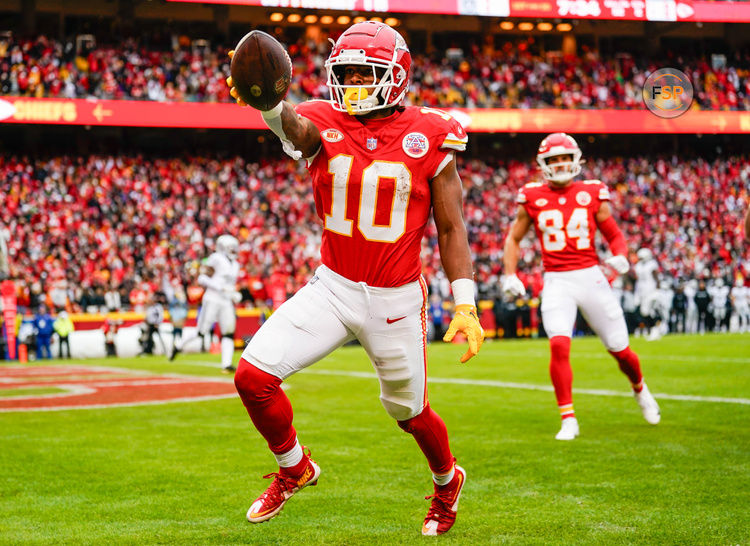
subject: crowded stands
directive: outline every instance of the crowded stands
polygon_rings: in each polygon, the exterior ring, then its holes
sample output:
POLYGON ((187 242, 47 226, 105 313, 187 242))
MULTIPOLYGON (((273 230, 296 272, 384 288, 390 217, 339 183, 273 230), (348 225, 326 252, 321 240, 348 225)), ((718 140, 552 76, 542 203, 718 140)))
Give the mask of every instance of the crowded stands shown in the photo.
MULTIPOLYGON (((469 44, 428 55, 413 51, 413 77, 407 100, 411 104, 442 107, 497 108, 531 108, 552 107, 560 109, 598 108, 636 109, 644 108, 640 93, 647 74, 663 66, 679 66, 691 77, 695 92, 694 108, 720 110, 750 110, 750 55, 739 50, 728 58, 723 55, 685 58, 651 55, 646 59, 630 54, 604 56, 582 45, 576 55, 564 55, 557 51, 543 51, 531 36, 496 48, 469 44)), ((8 37, 0 40, 0 95, 44 97, 119 99, 162 101, 194 101, 231 102, 224 80, 228 74, 227 48, 175 36, 168 48, 148 47, 131 38, 112 46, 54 40, 40 35, 33 41, 8 37)), ((288 98, 295 103, 310 98, 328 98, 323 64, 330 47, 327 43, 300 40, 289 48, 295 67, 294 79, 288 98)))
MULTIPOLYGON (((45 302, 55 309, 84 310, 143 309, 150 293, 158 290, 164 276, 183 281, 192 296, 199 260, 212 250, 214 238, 223 233, 233 233, 241 242, 243 305, 282 299, 305 283, 317 262, 322 227, 315 213, 309 179, 302 163, 285 160, 256 164, 240 158, 198 157, 163 159, 119 155, 107 156, 30 158, 0 156, 0 195, 4 204, 0 217, 8 241, 12 276, 18 281, 19 305, 29 308, 45 302)), ((633 251, 644 245, 653 249, 666 276, 677 278, 750 276, 749 263, 743 263, 741 221, 750 169, 750 160, 741 156, 713 161, 639 157, 631 159, 589 159, 582 175, 604 180, 612 190, 613 208, 633 251)), ((501 269, 503 239, 515 213, 515 194, 521 185, 539 176, 530 161, 489 162, 466 158, 459 166, 465 188, 465 212, 481 295, 495 294, 501 269)), ((442 277, 434 225, 423 242, 424 273, 434 292, 447 294, 447 281, 442 277)), ((532 292, 538 293, 541 268, 536 238, 528 238, 520 273, 532 292)), ((191 298, 197 303, 199 291, 191 298)))

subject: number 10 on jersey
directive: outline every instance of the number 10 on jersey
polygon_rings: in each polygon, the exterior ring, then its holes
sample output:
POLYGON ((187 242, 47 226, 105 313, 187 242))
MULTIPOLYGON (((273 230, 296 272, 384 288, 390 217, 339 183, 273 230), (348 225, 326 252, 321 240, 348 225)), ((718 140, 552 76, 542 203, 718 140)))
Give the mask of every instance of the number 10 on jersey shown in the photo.
MULTIPOLYGON (((404 163, 375 160, 362 171, 357 228, 368 241, 391 243, 395 242, 405 233, 407 212, 412 185, 412 174, 404 163), (388 224, 376 224, 375 219, 378 206, 385 207, 386 203, 378 203, 378 190, 381 179, 394 179, 394 193, 392 197, 388 224)), ((324 224, 325 229, 346 236, 352 237, 353 221, 347 218, 347 199, 350 186, 350 180, 354 158, 349 155, 340 154, 330 159, 328 165, 328 172, 333 176, 331 213, 325 215, 324 224)))

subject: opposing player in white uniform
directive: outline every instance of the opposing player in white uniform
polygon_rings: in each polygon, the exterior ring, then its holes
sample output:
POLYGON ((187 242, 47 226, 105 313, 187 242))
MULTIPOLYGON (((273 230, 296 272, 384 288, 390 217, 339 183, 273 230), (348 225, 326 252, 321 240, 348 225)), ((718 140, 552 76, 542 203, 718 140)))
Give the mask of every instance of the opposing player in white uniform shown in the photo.
POLYGON ((613 255, 604 261, 622 275, 629 270, 626 242, 611 213, 608 188, 598 180, 573 181, 580 172, 581 151, 573 138, 563 133, 555 133, 545 138, 538 149, 537 160, 547 183, 536 182, 527 184, 519 191, 517 216, 505 241, 503 291, 515 297, 525 293, 525 287, 516 274, 522 239, 533 224, 542 245, 542 257, 545 270, 541 304, 541 310, 544 327, 550 340, 550 373, 562 420, 561 428, 555 438, 559 440, 572 440, 579 435, 579 425, 573 408, 570 357, 571 338, 578 309, 597 334, 631 382, 635 397, 647 422, 656 425, 660 419, 659 407, 644 382, 638 357, 629 347, 628 332, 622 309, 599 266, 594 240, 597 228, 606 239, 613 255))
MULTIPOLYGON (((197 282, 205 288, 197 321, 197 329, 190 335, 184 336, 180 348, 184 348, 193 338, 210 334, 214 324, 218 323, 222 335, 221 346, 221 363, 222 371, 226 373, 233 373, 236 369, 232 364, 232 359, 234 352, 234 336, 236 325, 236 316, 235 305, 241 299, 241 295, 236 289, 236 285, 240 267, 237 259, 239 244, 235 237, 225 234, 216 239, 216 251, 209 256, 202 265, 202 269, 197 282)), ((172 361, 179 350, 172 352, 172 361)))
POLYGON ((750 288, 746 287, 742 279, 738 278, 731 290, 731 296, 736 326, 734 330, 743 333, 750 331, 750 288))
POLYGON ((722 278, 717 278, 708 290, 712 298, 711 305, 713 310, 714 322, 714 330, 720 332, 725 331, 725 327, 728 331, 727 318, 727 305, 730 293, 730 287, 726 285, 722 278))
POLYGON ((658 263, 649 248, 642 248, 637 251, 638 262, 634 265, 634 269, 637 279, 635 285, 635 295, 640 314, 646 325, 647 340, 657 340, 661 337, 658 312, 659 310, 658 263))

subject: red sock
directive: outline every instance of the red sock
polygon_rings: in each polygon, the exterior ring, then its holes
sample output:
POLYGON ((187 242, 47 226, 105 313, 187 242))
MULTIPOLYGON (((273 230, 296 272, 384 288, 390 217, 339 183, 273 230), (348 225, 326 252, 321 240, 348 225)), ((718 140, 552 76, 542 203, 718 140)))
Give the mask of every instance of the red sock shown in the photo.
POLYGON ((398 421, 398 426, 413 436, 427 459, 431 471, 435 474, 448 474, 453 467, 455 460, 450 451, 447 430, 443 420, 427 404, 420 414, 410 419, 403 421, 398 421))
MULTIPOLYGON (((559 408, 570 406, 572 412, 572 386, 573 376, 570 364, 570 354, 571 338, 564 336, 555 336, 550 339, 550 374, 559 408)), ((574 413, 566 413, 562 417, 574 417, 574 413)))
POLYGON ((282 476, 293 477, 300 477, 303 473, 308 463, 309 459, 303 452, 303 456, 299 463, 292 467, 280 467, 280 472, 279 472, 282 476))
POLYGON ((624 350, 616 352, 609 351, 618 362, 620 370, 628 377, 636 392, 640 392, 642 388, 642 382, 643 378, 638 357, 628 346, 624 350))
POLYGON ((256 428, 266 440, 272 452, 278 454, 285 453, 295 447, 296 437, 296 431, 292 425, 293 413, 289 399, 280 387, 282 380, 259 369, 245 360, 241 358, 234 379, 236 388, 256 428))

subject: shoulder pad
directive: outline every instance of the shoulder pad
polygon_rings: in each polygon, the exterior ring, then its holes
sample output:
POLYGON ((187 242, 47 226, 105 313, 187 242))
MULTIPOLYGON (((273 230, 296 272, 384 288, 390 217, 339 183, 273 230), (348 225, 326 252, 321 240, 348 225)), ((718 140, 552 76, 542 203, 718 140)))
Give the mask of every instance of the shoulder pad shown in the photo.
POLYGON ((590 185, 602 184, 602 182, 600 180, 596 179, 591 179, 587 180, 583 180, 583 184, 590 185))
POLYGON ((524 185, 523 188, 536 188, 544 186, 544 183, 540 182, 531 182, 524 185))
POLYGON ((419 107, 420 117, 434 128, 437 141, 439 142, 438 148, 448 150, 465 151, 468 140, 468 136, 462 125, 450 114, 442 110, 433 108, 423 107, 419 107))

